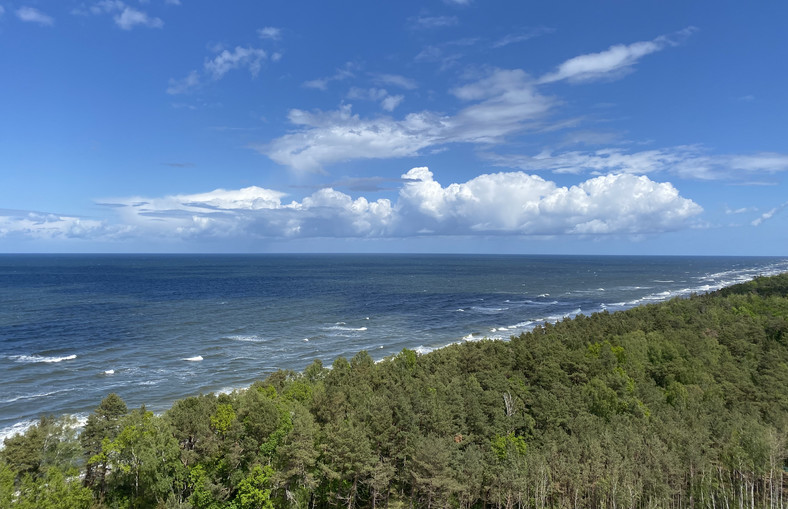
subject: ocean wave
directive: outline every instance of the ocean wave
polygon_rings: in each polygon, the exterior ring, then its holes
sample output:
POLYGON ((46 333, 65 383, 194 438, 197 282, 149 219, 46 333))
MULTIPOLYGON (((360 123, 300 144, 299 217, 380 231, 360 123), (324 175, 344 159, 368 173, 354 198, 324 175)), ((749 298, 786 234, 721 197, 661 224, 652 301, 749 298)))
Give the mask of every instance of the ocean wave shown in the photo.
POLYGON ((505 307, 492 307, 472 306, 469 310, 482 314, 498 314, 509 309, 505 307))
POLYGON ((28 420, 26 421, 19 422, 7 427, 0 429, 0 448, 3 448, 5 439, 10 438, 18 434, 23 434, 30 428, 38 422, 37 420, 28 420))
POLYGON ((259 336, 255 335, 235 335, 233 336, 226 336, 225 338, 230 340, 244 342, 254 342, 256 343, 265 341, 265 339, 259 336))
POLYGON ((357 332, 366 331, 369 329, 363 326, 361 327, 349 327, 345 326, 343 322, 338 322, 344 325, 340 325, 339 324, 332 326, 324 328, 324 330, 338 331, 357 332))
POLYGON ((200 355, 184 358, 180 359, 184 361, 194 362, 198 362, 203 360, 203 357, 200 355))
POLYGON ((22 363, 58 363, 64 361, 72 360, 77 358, 77 355, 73 354, 72 355, 55 357, 55 356, 24 355, 20 355, 10 356, 9 358, 17 362, 22 363))
MULTIPOLYGON (((37 419, 31 419, 18 422, 12 425, 0 429, 0 449, 3 449, 5 439, 11 438, 19 434, 25 434, 28 430, 40 421, 37 419)), ((78 430, 84 427, 87 422, 88 414, 84 413, 65 415, 73 419, 73 423, 70 427, 78 430)))
POLYGON ((43 398, 57 394, 74 391, 74 389, 70 388, 68 389, 64 389, 53 391, 40 393, 30 394, 21 395, 4 400, 1 400, 0 403, 10 403, 18 401, 30 400, 34 399, 43 398))

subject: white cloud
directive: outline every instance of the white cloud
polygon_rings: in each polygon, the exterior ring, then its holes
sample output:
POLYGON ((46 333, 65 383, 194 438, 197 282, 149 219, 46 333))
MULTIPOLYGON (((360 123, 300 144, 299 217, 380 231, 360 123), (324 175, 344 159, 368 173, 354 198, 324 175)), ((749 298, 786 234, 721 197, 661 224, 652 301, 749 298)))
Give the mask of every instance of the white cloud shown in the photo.
POLYGON ((172 79, 169 80, 169 86, 167 89, 167 93, 173 95, 185 93, 200 85, 200 79, 197 71, 191 71, 186 77, 180 80, 172 79))
MULTIPOLYGON (((116 25, 125 30, 131 30, 138 26, 142 26, 150 28, 162 28, 164 24, 163 20, 157 17, 153 17, 144 12, 129 6, 120 0, 102 0, 92 5, 88 10, 83 7, 71 11, 75 14, 82 15, 94 14, 94 15, 114 13, 113 19, 116 25)), ((176 5, 181 5, 176 0, 167 2, 176 5)))
POLYGON ((265 39, 277 40, 281 39, 281 35, 282 29, 275 27, 265 27, 257 30, 258 38, 265 39))
POLYGON ((4 210, 0 209, 0 238, 7 237, 19 237, 35 239, 57 239, 80 238, 92 238, 105 235, 110 231, 103 222, 84 218, 33 211, 24 211, 4 210))
POLYGON ((162 28, 164 24, 160 18, 148 16, 145 12, 140 11, 131 7, 125 6, 119 14, 116 14, 113 18, 116 24, 123 30, 130 30, 139 25, 151 28, 162 28))
POLYGON ((465 183, 441 187, 426 168, 415 168, 402 176, 410 181, 402 188, 398 209, 408 219, 407 226, 411 233, 426 232, 443 234, 512 233, 535 235, 590 234, 637 234, 669 231, 685 227, 688 219, 700 213, 702 209, 690 200, 680 197, 677 190, 669 183, 656 183, 647 178, 624 174, 597 177, 569 188, 520 172, 481 175, 465 183))
POLYGON ((386 96, 381 102, 381 106, 385 111, 392 112, 404 99, 404 95, 397 95, 393 96, 386 96))
POLYGON ((365 89, 354 87, 349 90, 347 98, 352 99, 357 99, 375 101, 380 101, 381 108, 388 112, 392 111, 404 100, 404 96, 400 95, 389 95, 388 91, 384 89, 373 88, 365 89))
POLYGON ((689 27, 673 34, 660 36, 650 41, 643 41, 625 45, 615 45, 602 52, 582 55, 570 59, 559 65, 556 70, 541 77, 539 83, 548 83, 563 80, 567 80, 571 82, 582 82, 603 79, 614 79, 631 72, 633 66, 643 57, 671 46, 675 46, 692 34, 697 29, 689 27))
POLYGON ((454 16, 420 16, 410 20, 411 24, 411 28, 428 29, 455 26, 459 24, 458 18, 454 16))
POLYGON ((759 217, 752 221, 752 226, 759 226, 765 221, 769 220, 788 206, 788 201, 764 213, 759 217))
POLYGON ((394 86, 408 90, 413 90, 419 87, 417 83, 412 79, 399 75, 382 73, 384 74, 373 74, 373 81, 378 84, 394 86))
POLYGON ((54 25, 54 18, 32 7, 25 6, 16 10, 16 14, 19 19, 23 21, 37 23, 43 26, 50 26, 54 25))
POLYGON ((298 201, 283 203, 284 193, 258 187, 155 198, 135 197, 106 201, 122 220, 121 228, 145 237, 178 238, 294 238, 339 237, 399 238, 411 236, 538 235, 637 235, 675 230, 691 226, 691 219, 702 211, 697 204, 680 196, 672 185, 630 175, 610 175, 591 179, 571 187, 562 187, 540 177, 519 172, 484 174, 465 182, 442 186, 427 168, 412 168, 402 176, 404 182, 395 204, 387 199, 369 200, 362 196, 356 198, 331 188, 324 188, 298 201))
POLYGON ((307 81, 303 83, 303 87, 322 90, 326 90, 329 83, 336 81, 342 81, 356 76, 354 72, 356 65, 348 61, 342 68, 337 69, 335 73, 331 76, 307 81))
POLYGON ((513 44, 526 41, 536 37, 554 32, 553 28, 539 27, 530 29, 517 33, 507 35, 499 39, 491 45, 494 48, 501 48, 513 44))
MULTIPOLYGON (((389 117, 365 118, 352 114, 350 105, 344 105, 340 110, 331 112, 291 110, 289 118, 296 130, 269 143, 253 146, 276 162, 302 172, 319 172, 327 164, 357 159, 372 159, 417 155, 423 148, 455 142, 490 143, 502 140, 505 136, 534 126, 554 104, 553 100, 539 94, 533 87, 527 75, 521 71, 494 70, 484 79, 452 90, 459 99, 471 103, 453 116, 429 111, 410 113, 400 120, 389 117)), ((383 104, 384 108, 397 106, 399 100, 396 96, 383 104)))
POLYGON ((181 5, 181 1, 179 0, 165 0, 165 4, 174 5, 181 5))
POLYGON ((212 59, 206 60, 204 66, 205 70, 212 75, 214 79, 219 79, 231 70, 242 68, 247 68, 253 76, 257 75, 261 68, 262 62, 267 56, 265 50, 254 48, 237 46, 232 52, 224 50, 212 59))
POLYGON ((350 105, 345 105, 339 111, 325 112, 308 112, 300 110, 290 110, 289 119, 298 129, 267 144, 254 147, 275 161, 301 172, 321 172, 323 165, 355 159, 369 159, 411 156, 420 150, 437 142, 444 127, 441 119, 431 114, 411 114, 399 121, 387 117, 364 119, 352 113, 350 105))
POLYGON ((489 159, 495 161, 498 165, 518 168, 528 171, 549 171, 568 174, 578 174, 586 172, 599 173, 615 172, 620 173, 647 174, 662 172, 670 173, 686 179, 707 180, 750 178, 754 174, 767 174, 788 171, 788 155, 776 153, 759 153, 747 155, 713 155, 700 146, 678 146, 667 148, 628 153, 618 148, 610 148, 593 151, 573 151, 554 154, 548 151, 533 156, 521 155, 486 155, 489 159))

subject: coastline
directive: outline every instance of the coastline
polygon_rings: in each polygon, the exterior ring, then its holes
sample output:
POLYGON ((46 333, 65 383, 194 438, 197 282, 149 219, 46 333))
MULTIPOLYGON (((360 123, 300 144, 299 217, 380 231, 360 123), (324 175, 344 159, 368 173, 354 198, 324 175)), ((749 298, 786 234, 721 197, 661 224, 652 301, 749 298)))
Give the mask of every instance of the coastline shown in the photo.
MULTIPOLYGON (((458 343, 488 339, 506 340, 545 323, 553 323, 582 314, 587 315, 602 311, 614 312, 642 305, 666 301, 676 297, 685 297, 695 293, 705 293, 750 280, 760 275, 774 275, 788 271, 788 259, 777 259, 769 266, 746 267, 707 274, 694 280, 695 284, 667 291, 658 288, 632 287, 642 295, 634 300, 600 302, 597 306, 585 308, 577 307, 561 314, 547 314, 512 323, 496 323, 487 329, 467 330, 465 334, 453 336, 442 341, 427 342, 411 337, 404 346, 422 355, 458 343)), ((256 377, 229 383, 223 382, 216 388, 207 387, 204 379, 199 387, 173 396, 150 406, 154 411, 163 411, 175 400, 202 392, 225 393, 246 387, 256 379, 264 377, 270 371, 265 371, 256 377)), ((0 429, 0 441, 7 436, 22 432, 39 420, 32 417, 28 419, 21 419, 0 429)), ((351 351, 366 350, 378 362, 397 353, 401 348, 396 351, 386 351, 381 347, 359 348, 351 351)), ((205 352, 195 351, 192 355, 180 357, 187 364, 206 364, 212 360, 205 352), (197 361, 197 357, 208 360, 197 361)), ((79 355, 66 353, 52 358, 51 364, 41 360, 40 365, 65 366, 76 359, 79 355)), ((532 297, 543 305, 558 302, 558 296, 543 293, 532 297)), ((64 412, 81 420, 85 420, 91 409, 85 408, 76 412, 64 412)), ((101 369, 99 375, 108 379, 122 373, 111 370, 101 369)), ((349 329, 348 334, 357 334, 361 327, 337 324, 337 328, 349 329)), ((579 289, 568 295, 584 298, 589 291, 579 289)), ((457 308, 456 313, 467 313, 472 310, 457 308)), ((298 366, 278 366, 282 368, 299 370, 298 366)), ((478 315, 490 309, 479 306, 478 315)), ((669 283, 673 281, 655 281, 656 285, 669 283)), ((301 370, 313 359, 305 359, 301 370)), ((496 311, 491 311, 490 317, 496 318, 496 311)), ((605 288, 598 288, 599 293, 604 294, 605 288)), ((250 345, 257 346, 256 341, 249 341, 250 345)), ((330 362, 333 357, 323 361, 330 362)), ((278 367, 272 366, 272 371, 278 367)))

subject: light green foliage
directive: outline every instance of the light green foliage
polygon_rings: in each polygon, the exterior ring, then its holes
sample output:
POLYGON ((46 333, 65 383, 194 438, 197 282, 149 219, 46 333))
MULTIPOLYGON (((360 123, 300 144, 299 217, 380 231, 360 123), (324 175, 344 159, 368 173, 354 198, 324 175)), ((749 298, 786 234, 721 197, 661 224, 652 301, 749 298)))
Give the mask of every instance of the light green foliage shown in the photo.
POLYGON ((260 465, 254 467, 248 476, 239 484, 236 496, 232 505, 232 509, 273 509, 274 505, 271 499, 270 480, 273 471, 270 466, 261 467, 260 465))
POLYGON ((213 430, 222 437, 228 432, 232 423, 235 419, 236 415, 231 404, 227 403, 217 404, 216 411, 210 418, 210 423, 213 430))
POLYGON ((524 438, 520 436, 516 436, 513 432, 507 435, 494 437, 491 441, 491 446, 494 453, 499 459, 504 460, 511 454, 525 455, 527 451, 527 444, 524 438))

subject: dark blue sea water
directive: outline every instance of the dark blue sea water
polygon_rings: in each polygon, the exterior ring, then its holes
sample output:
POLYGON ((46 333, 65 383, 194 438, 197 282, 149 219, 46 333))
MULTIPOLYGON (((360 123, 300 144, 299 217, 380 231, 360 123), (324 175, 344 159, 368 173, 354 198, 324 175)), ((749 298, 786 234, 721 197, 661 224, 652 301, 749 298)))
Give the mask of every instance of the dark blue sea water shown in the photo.
POLYGON ((131 407, 144 403, 153 410, 163 410, 175 399, 204 392, 227 391, 245 386, 279 368, 300 370, 317 358, 329 364, 338 356, 351 356, 363 348, 378 360, 409 347, 423 353, 455 342, 510 337, 543 322, 607 309, 612 311, 696 292, 705 292, 761 275, 788 271, 788 258, 500 256, 404 255, 269 255, 253 256, 195 255, 0 255, 0 438, 21 429, 42 414, 86 416, 108 392, 118 392, 131 407))

